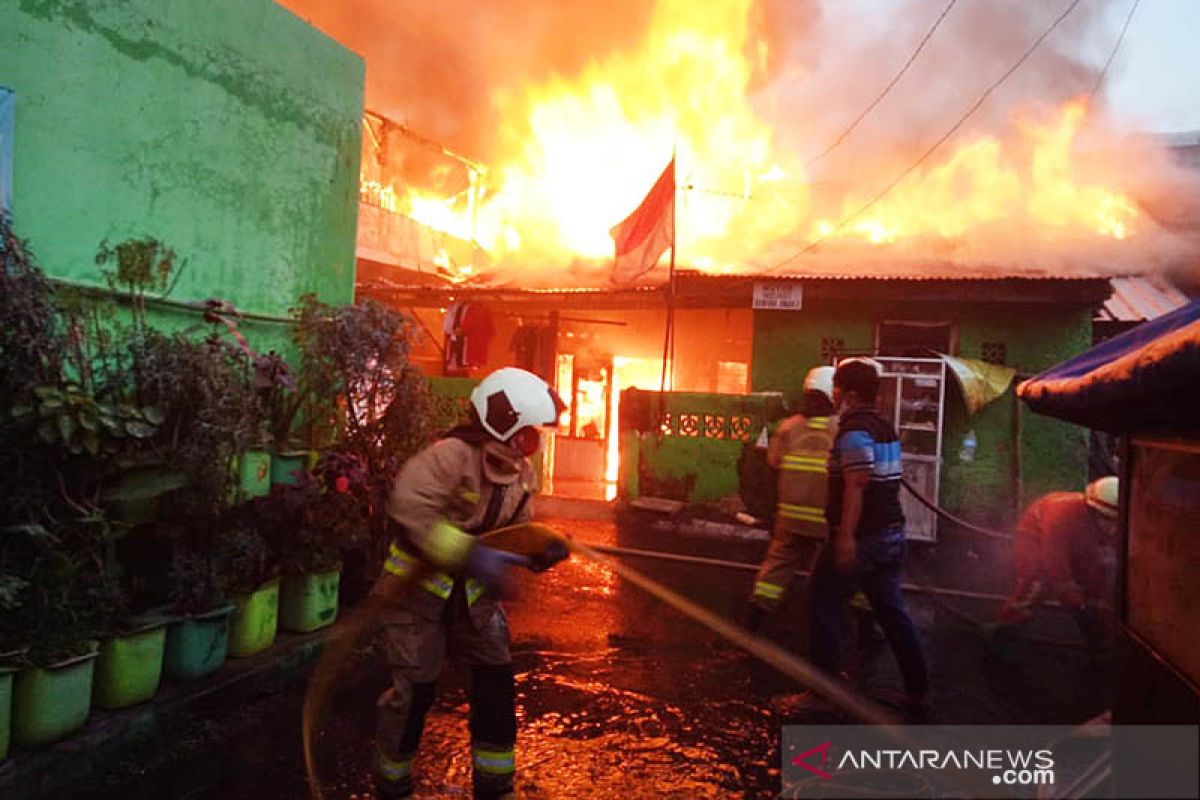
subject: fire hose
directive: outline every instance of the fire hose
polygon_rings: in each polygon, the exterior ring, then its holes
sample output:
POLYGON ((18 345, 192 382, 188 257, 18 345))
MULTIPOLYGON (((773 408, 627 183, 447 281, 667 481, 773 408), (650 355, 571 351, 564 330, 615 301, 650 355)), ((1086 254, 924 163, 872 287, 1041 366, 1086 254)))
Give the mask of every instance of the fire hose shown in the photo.
MULTIPOLYGON (((807 661, 761 637, 755 636, 669 589, 610 556, 631 557, 753 571, 758 570, 758 564, 637 549, 585 544, 568 539, 571 552, 608 567, 622 577, 796 681, 811 688, 830 702, 862 721, 882 726, 894 736, 900 736, 892 716, 875 704, 858 696, 826 677, 807 661)), ((302 732, 306 770, 313 797, 319 800, 323 797, 316 774, 312 748, 315 728, 341 665, 360 641, 375 629, 378 619, 390 603, 388 599, 373 595, 348 620, 341 635, 330 641, 310 679, 304 705, 302 732)), ((983 528, 953 515, 929 501, 905 480, 902 485, 923 505, 959 527, 993 539, 1012 540, 1011 535, 983 528)), ((934 595, 996 601, 1005 599, 1002 595, 935 587, 923 582, 902 584, 902 589, 934 595)), ((982 623, 943 602, 940 606, 977 627, 982 623)), ((408 576, 406 583, 411 584, 423 577, 427 569, 423 567, 408 576)), ((1032 639, 1038 643, 1074 647, 1073 643, 1054 640, 1032 639)), ((497 535, 526 526, 512 526, 491 533, 497 535)), ((797 571, 797 575, 811 577, 811 570, 797 571)))
MULTIPOLYGON (((876 726, 883 733, 902 745, 909 745, 893 715, 875 703, 827 677, 808 661, 764 638, 752 634, 593 547, 562 536, 537 523, 499 529, 484 536, 499 545, 501 535, 521 529, 536 530, 564 541, 571 552, 613 570, 616 574, 784 674, 802 684, 859 721, 876 726)), ((330 640, 315 667, 307 688, 303 709, 302 734, 306 773, 312 798, 320 800, 324 797, 317 774, 313 748, 315 730, 341 667, 358 643, 377 628, 381 616, 396 603, 397 597, 374 592, 347 620, 342 631, 330 640)), ((420 566, 404 578, 396 578, 408 590, 429 572, 428 566, 420 566)))
POLYGON ((950 513, 931 501, 909 483, 907 479, 901 478, 901 484, 919 503, 937 515, 963 529, 988 538, 1011 541, 1015 537, 1011 534, 993 530, 977 525, 950 513))

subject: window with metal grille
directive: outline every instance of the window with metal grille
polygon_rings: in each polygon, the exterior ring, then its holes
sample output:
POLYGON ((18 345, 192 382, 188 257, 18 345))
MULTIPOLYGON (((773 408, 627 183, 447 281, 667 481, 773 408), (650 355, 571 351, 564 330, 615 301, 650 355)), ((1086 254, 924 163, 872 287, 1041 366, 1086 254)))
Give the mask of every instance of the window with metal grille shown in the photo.
POLYGON ((986 341, 981 343, 981 360, 992 364, 1003 365, 1007 362, 1006 344, 1002 342, 986 341))
POLYGON ((823 364, 831 364, 845 349, 844 339, 840 337, 822 337, 821 342, 820 356, 823 364))

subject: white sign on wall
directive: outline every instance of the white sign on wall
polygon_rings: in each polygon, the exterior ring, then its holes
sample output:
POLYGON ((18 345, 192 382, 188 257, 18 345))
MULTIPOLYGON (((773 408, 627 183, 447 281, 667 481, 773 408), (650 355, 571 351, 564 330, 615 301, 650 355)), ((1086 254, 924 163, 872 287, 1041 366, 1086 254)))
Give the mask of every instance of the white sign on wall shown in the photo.
POLYGON ((803 288, 801 283, 786 283, 773 282, 769 283, 756 283, 753 289, 752 308, 759 310, 798 310, 802 309, 803 288))

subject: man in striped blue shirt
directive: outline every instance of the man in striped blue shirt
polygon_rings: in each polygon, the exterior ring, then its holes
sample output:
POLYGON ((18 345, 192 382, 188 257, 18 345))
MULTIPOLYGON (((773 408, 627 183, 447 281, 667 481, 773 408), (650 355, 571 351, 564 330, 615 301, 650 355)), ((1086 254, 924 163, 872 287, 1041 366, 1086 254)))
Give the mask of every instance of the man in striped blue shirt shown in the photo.
POLYGON ((830 453, 826 515, 829 525, 829 541, 815 565, 811 589, 811 654, 816 665, 836 676, 840 667, 842 622, 848 601, 858 587, 865 594, 901 668, 906 692, 906 705, 915 712, 923 708, 928 685, 927 669, 921 644, 901 595, 900 586, 905 544, 905 521, 899 498, 902 473, 900 444, 892 424, 876 410, 875 403, 879 382, 879 365, 871 359, 857 358, 841 362, 834 376, 834 402, 840 409, 838 434, 830 453))

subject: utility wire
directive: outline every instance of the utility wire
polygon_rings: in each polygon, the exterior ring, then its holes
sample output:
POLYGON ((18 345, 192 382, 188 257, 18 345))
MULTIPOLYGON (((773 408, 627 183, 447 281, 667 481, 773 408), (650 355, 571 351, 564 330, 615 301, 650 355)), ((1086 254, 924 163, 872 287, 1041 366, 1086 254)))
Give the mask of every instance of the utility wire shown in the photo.
POLYGON ((901 69, 865 109, 822 151, 816 156, 805 163, 804 168, 805 172, 844 142, 855 129, 879 104, 891 91, 903 77, 915 61, 949 13, 959 0, 950 0, 940 14, 901 69))
MULTIPOLYGON (((857 127, 882 101, 900 81, 913 64, 954 6, 959 0, 949 0, 933 24, 926 32, 916 48, 902 67, 867 107, 860 112, 851 122, 828 146, 817 155, 806 162, 803 167, 805 172, 842 144, 857 127)), ((699 187, 690 184, 677 187, 681 190, 746 201, 753 199, 753 195, 746 193, 736 193, 699 187)))
POLYGON ((1090 93, 1089 97, 1094 96, 1100 88, 1106 78, 1110 68, 1116 56, 1122 45, 1133 18, 1140 4, 1140 0, 1133 0, 1128 14, 1113 49, 1110 53, 1090 93))
POLYGON ((874 206, 892 191, 906 178, 928 160, 945 142, 949 140, 986 101, 997 88, 1022 66, 1044 41, 1078 5, 1081 0, 1073 0, 1067 7, 1021 56, 1015 63, 987 88, 971 107, 937 140, 915 161, 905 169, 870 200, 842 220, 826 233, 811 241, 801 249, 784 260, 759 274, 767 274, 778 271, 838 233, 874 206))

